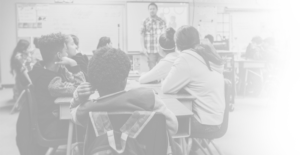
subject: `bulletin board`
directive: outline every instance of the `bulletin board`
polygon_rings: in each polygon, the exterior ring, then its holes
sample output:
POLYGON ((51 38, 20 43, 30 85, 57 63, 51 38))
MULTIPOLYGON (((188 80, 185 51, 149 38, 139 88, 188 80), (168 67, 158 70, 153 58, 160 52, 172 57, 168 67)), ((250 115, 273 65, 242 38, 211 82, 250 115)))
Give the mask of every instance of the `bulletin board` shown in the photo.
POLYGON ((125 5, 118 4, 114 5, 90 5, 68 4, 16 4, 17 24, 17 38, 23 38, 31 41, 32 43, 34 37, 39 37, 42 35, 59 32, 66 34, 73 34, 79 37, 80 43, 79 48, 82 53, 88 54, 92 54, 92 51, 96 49, 99 39, 103 36, 110 37, 114 48, 124 49, 124 33, 125 5))

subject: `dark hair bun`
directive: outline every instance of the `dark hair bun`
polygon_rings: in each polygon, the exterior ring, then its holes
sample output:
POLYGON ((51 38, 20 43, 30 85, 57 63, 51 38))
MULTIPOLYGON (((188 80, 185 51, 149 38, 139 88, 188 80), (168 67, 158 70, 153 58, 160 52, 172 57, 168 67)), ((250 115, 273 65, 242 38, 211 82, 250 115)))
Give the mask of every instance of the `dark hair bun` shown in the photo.
POLYGON ((174 29, 170 27, 171 28, 167 28, 165 33, 160 36, 159 41, 160 46, 165 50, 163 51, 168 51, 172 52, 175 51, 175 43, 174 39, 175 31, 174 29))
POLYGON ((174 41, 174 37, 175 31, 173 28, 167 28, 166 31, 166 38, 171 41, 174 41))
POLYGON ((33 42, 35 46, 35 47, 39 49, 39 38, 37 37, 35 37, 33 41, 33 42))

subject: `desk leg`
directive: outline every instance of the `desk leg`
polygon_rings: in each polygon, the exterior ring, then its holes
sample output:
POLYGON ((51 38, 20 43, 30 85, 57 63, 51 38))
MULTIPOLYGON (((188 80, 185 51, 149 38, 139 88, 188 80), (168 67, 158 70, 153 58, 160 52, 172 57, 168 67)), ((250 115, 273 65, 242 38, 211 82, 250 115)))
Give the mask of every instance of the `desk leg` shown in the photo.
POLYGON ((248 69, 246 69, 245 73, 246 71, 245 75, 246 73, 245 77, 244 90, 244 94, 243 98, 245 98, 246 90, 247 85, 248 83, 247 84, 248 78, 248 69))
POLYGON ((69 129, 68 134, 67 149, 67 155, 71 155, 72 143, 73 131, 73 127, 74 125, 72 121, 69 121, 69 129))
POLYGON ((188 154, 187 147, 187 146, 185 138, 181 138, 181 143, 183 154, 184 155, 188 155, 187 152, 188 154))

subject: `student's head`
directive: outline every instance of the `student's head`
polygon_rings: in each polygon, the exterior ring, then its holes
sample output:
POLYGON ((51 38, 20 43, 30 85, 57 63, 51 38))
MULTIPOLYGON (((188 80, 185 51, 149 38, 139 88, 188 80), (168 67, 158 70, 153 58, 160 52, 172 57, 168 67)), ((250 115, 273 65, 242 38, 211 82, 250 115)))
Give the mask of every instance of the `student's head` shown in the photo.
POLYGON ((51 34, 42 36, 35 41, 35 47, 39 49, 44 62, 44 63, 49 64, 54 63, 62 58, 62 57, 67 56, 65 44, 65 40, 66 36, 60 33, 53 33, 51 34))
POLYGON ((119 49, 111 48, 107 47, 104 47, 97 50, 91 59, 89 64, 88 67, 88 74, 89 80, 92 86, 97 89, 100 95, 104 95, 124 90, 126 85, 127 79, 131 66, 129 59, 125 53, 119 49))
POLYGON ((266 49, 270 47, 271 46, 275 46, 275 39, 273 37, 269 37, 263 40, 263 48, 266 49))
POLYGON ((79 47, 79 39, 76 35, 72 34, 70 36, 72 37, 74 44, 78 47, 76 48, 78 51, 79 47))
POLYGON ((112 47, 112 45, 111 41, 109 37, 103 36, 105 37, 101 37, 99 40, 97 47, 97 49, 107 46, 108 47, 112 47))
POLYGON ((16 47, 15 47, 11 57, 11 71, 15 70, 16 69, 16 65, 17 65, 15 60, 15 56, 19 53, 26 53, 30 47, 30 42, 26 40, 22 39, 20 39, 17 44, 16 47))
POLYGON ((263 41, 263 40, 260 36, 256 36, 252 38, 251 43, 253 45, 261 45, 263 41))
POLYGON ((214 41, 214 37, 211 35, 209 34, 204 37, 204 38, 209 40, 212 45, 214 41))
POLYGON ((159 49, 159 54, 163 57, 167 55, 169 53, 175 52, 175 43, 174 38, 175 30, 172 28, 167 28, 165 33, 160 36, 159 41, 160 51, 159 49))
POLYGON ((175 35, 175 40, 177 47, 179 51, 190 50, 195 52, 201 56, 204 60, 209 70, 211 70, 210 63, 211 62, 217 65, 221 65, 223 62, 221 58, 214 50, 214 49, 207 45, 200 45, 200 41, 199 34, 197 30, 197 29, 192 26, 181 26, 177 31, 175 35))
POLYGON ((73 37, 70 35, 64 35, 65 37, 66 53, 67 51, 68 57, 72 57, 76 55, 77 53, 77 46, 74 41, 73 37))
POLYGON ((151 2, 153 3, 150 3, 148 6, 148 10, 151 17, 153 17, 157 15, 158 7, 155 3, 151 2))

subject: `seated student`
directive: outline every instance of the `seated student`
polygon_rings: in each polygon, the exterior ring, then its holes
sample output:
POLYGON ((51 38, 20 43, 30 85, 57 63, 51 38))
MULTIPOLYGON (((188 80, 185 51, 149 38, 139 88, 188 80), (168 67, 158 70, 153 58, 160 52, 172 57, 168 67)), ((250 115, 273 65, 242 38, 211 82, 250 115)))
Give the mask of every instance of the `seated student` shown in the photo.
MULTIPOLYGON (((222 59, 210 50, 212 49, 204 45, 200 45, 199 33, 193 26, 183 26, 175 33, 175 40, 177 48, 181 53, 175 62, 171 70, 166 78, 162 83, 162 93, 176 93, 182 89, 184 89, 197 98, 194 102, 193 109, 194 116, 192 120, 191 131, 191 137, 196 137, 199 135, 219 130, 220 125, 223 120, 223 116, 225 108, 224 87, 224 83, 222 59)), ((196 152, 197 148, 193 144, 192 148, 192 152, 196 152)))
POLYGON ((71 106, 71 113, 74 121, 79 124, 85 126, 88 119, 88 113, 91 111, 115 111, 119 110, 126 111, 134 111, 138 110, 155 111, 163 113, 166 117, 166 122, 168 127, 171 134, 175 134, 178 128, 178 124, 176 116, 168 109, 166 107, 162 101, 157 97, 151 89, 141 88, 134 89, 127 91, 125 91, 126 84, 130 69, 131 68, 129 59, 126 54, 122 51, 114 48, 105 47, 97 50, 95 55, 91 59, 88 70, 88 76, 91 84, 87 83, 81 84, 76 90, 74 94, 74 100, 71 106), (89 96, 94 93, 93 88, 97 90, 100 97, 110 96, 104 100, 100 100, 88 101, 89 96))
POLYGON ((209 34, 204 37, 204 38, 208 40, 210 43, 211 44, 215 43, 214 42, 214 37, 211 35, 209 34))
POLYGON ((175 30, 172 28, 167 28, 165 33, 160 36, 159 41, 160 50, 159 51, 160 56, 163 57, 157 65, 148 72, 140 77, 139 80, 140 83, 147 83, 162 79, 166 77, 170 70, 175 60, 177 59, 178 55, 178 54, 175 49, 175 43, 174 38, 175 30))
POLYGON ((103 36, 105 37, 102 37, 100 38, 98 43, 97 48, 98 49, 102 47, 106 47, 104 46, 108 47, 112 47, 112 43, 109 37, 103 36))
POLYGON ((83 72, 86 77, 87 75, 87 68, 89 60, 87 56, 88 55, 84 55, 80 52, 79 51, 79 40, 77 36, 73 35, 66 35, 65 37, 66 51, 69 57, 76 61, 78 65, 79 66, 81 71, 83 72))
POLYGON ((58 97, 64 96, 68 96, 72 95, 74 91, 80 83, 84 82, 85 78, 83 74, 80 70, 78 65, 76 61, 67 57, 65 41, 65 36, 60 33, 55 33, 57 34, 44 35, 36 41, 36 45, 40 50, 43 60, 35 64, 32 70, 29 74, 35 90, 34 93, 38 104, 37 108, 38 112, 38 121, 42 134, 47 138, 66 138, 68 134, 68 121, 61 121, 59 118, 59 106, 54 103, 54 100, 58 97), (69 66, 70 70, 69 70, 64 66, 69 66))
POLYGON ((261 46, 263 41, 261 37, 257 36, 253 37, 251 41, 247 47, 245 55, 246 60, 247 59, 261 59, 262 57, 262 48, 261 46))
MULTIPOLYGON (((105 37, 101 37, 99 40, 98 45, 97 43, 97 48, 95 49, 99 49, 105 47, 112 47, 112 43, 109 37, 103 36, 105 37)), ((92 52, 95 54, 95 51, 98 51, 96 50, 92 52)))
POLYGON ((279 56, 279 52, 277 48, 273 46, 275 46, 275 39, 273 37, 269 37, 263 40, 263 42, 262 47, 265 49, 260 52, 256 52, 253 57, 254 57, 255 60, 266 60, 267 62, 267 71, 270 72, 273 68, 273 62, 274 60, 278 60, 279 56))

